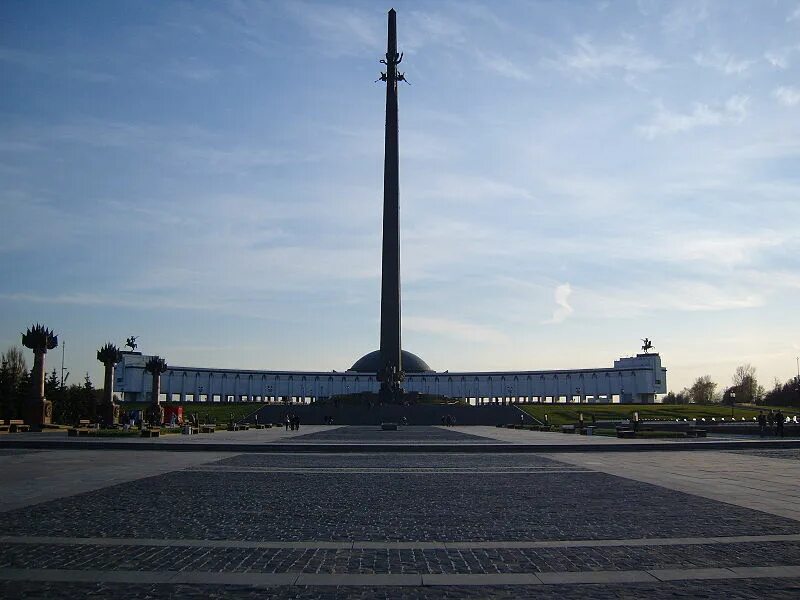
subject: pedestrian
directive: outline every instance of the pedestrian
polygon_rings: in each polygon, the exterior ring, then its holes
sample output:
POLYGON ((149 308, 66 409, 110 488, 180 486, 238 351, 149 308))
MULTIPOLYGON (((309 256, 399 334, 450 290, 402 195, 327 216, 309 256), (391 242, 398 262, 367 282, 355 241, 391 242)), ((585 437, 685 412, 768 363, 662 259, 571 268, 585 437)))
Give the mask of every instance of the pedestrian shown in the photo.
POLYGON ((776 427, 776 432, 775 436, 784 437, 784 423, 785 419, 783 414, 780 408, 775 415, 776 427))
POLYGON ((285 430, 288 431, 291 424, 291 418, 289 413, 287 413, 285 417, 285 430))
POLYGON ((758 414, 757 420, 759 428, 759 435, 763 438, 765 434, 767 423, 767 419, 763 412, 763 410, 759 412, 759 416, 758 414))
POLYGON ((293 420, 294 430, 295 430, 299 431, 300 423, 300 419, 299 415, 295 414, 293 418, 293 420))
POLYGON ((524 426, 525 421, 523 412, 522 414, 521 412, 520 417, 520 425, 523 426, 524 426))

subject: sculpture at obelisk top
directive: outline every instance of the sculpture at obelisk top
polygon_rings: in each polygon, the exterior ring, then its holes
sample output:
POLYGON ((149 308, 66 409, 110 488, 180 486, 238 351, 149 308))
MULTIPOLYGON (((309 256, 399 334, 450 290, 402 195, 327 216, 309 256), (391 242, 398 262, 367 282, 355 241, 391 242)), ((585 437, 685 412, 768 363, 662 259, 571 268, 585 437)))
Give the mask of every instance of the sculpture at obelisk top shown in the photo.
POLYGON ((403 57, 397 51, 396 24, 396 12, 392 8, 388 14, 388 34, 387 53, 381 63, 386 66, 386 71, 381 73, 380 80, 386 82, 386 103, 383 225, 380 352, 381 364, 377 377, 380 382, 380 399, 385 402, 399 402, 402 398, 401 383, 403 379, 401 348, 400 262, 399 219, 399 175, 397 83, 404 80, 404 75, 396 70, 403 57))

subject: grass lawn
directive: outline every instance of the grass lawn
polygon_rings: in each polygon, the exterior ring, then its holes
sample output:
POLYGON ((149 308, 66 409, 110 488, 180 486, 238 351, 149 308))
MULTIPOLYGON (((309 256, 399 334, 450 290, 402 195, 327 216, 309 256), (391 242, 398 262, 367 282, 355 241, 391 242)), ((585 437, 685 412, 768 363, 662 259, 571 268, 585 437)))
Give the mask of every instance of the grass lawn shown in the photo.
MULTIPOLYGON (((634 436, 638 439, 682 439, 687 436, 682 432, 672 431, 643 431, 638 433, 634 436)), ((594 435, 600 435, 610 437, 617 437, 616 429, 594 429, 594 435)))
MULTIPOLYGON (((524 411, 543 422, 545 413, 549 418, 549 422, 554 425, 573 424, 579 420, 579 414, 583 413, 584 421, 590 423, 593 415, 598 420, 626 419, 632 417, 634 412, 638 411, 640 419, 666 419, 670 420, 681 419, 704 418, 709 419, 713 417, 718 421, 723 417, 730 421, 731 407, 724 405, 698 405, 694 404, 684 405, 650 404, 645 405, 627 404, 537 404, 521 406, 524 411)), ((757 408, 736 406, 734 412, 735 418, 740 421, 743 416, 749 421, 761 410, 768 412, 769 408, 777 409, 777 407, 765 407, 757 408)), ((798 408, 781 408, 785 416, 800 415, 798 408)))
MULTIPOLYGON (((239 421, 265 405, 260 403, 190 403, 162 403, 162 406, 183 406, 184 419, 188 419, 190 414, 197 413, 202 422, 212 421, 218 424, 227 424, 231 419, 239 421)), ((144 410, 150 405, 146 402, 128 402, 119 404, 122 411, 127 411, 139 409, 144 410)))

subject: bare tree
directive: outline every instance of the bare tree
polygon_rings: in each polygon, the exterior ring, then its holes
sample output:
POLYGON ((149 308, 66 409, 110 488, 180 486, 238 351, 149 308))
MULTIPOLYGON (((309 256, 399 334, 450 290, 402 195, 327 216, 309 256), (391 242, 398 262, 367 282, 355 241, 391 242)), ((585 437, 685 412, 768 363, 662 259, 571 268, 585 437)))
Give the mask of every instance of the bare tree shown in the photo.
POLYGON ((748 381, 748 379, 754 379, 756 375, 756 368, 747 363, 737 367, 733 376, 733 387, 739 387, 748 381))
POLYGON ((6 352, 2 354, 2 362, 6 364, 6 369, 9 374, 15 381, 20 379, 24 372, 28 371, 24 352, 19 346, 10 346, 6 352))
POLYGON ((733 385, 730 391, 735 392, 735 401, 739 403, 757 403, 763 396, 763 389, 758 384, 756 376, 756 368, 748 363, 747 364, 739 365, 736 369, 733 376, 733 385))

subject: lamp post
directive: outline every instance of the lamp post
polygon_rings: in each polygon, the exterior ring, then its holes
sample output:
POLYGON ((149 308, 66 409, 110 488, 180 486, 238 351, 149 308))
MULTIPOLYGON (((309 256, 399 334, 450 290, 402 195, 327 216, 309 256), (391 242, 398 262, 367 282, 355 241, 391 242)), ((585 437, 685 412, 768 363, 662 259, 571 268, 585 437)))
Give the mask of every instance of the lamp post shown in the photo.
POLYGON ((735 417, 734 416, 734 412, 736 393, 734 392, 730 392, 731 404, 731 418, 735 417))

